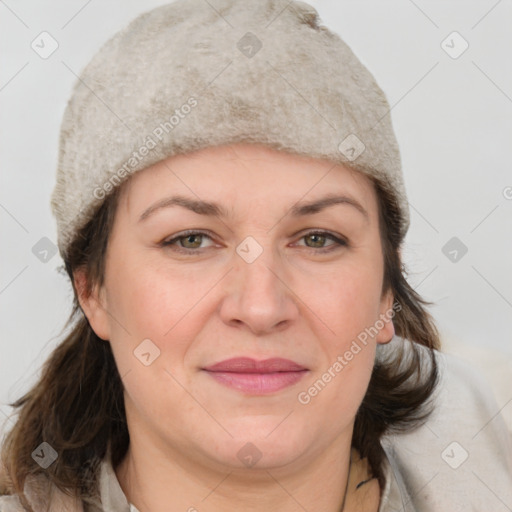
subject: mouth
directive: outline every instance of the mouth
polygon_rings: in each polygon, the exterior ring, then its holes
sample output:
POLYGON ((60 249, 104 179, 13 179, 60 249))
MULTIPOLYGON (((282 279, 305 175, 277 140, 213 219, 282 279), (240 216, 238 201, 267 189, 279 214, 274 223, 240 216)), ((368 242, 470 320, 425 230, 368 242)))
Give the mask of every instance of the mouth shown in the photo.
POLYGON ((263 395, 272 393, 296 384, 309 370, 303 366, 291 360, 276 358, 257 361, 259 360, 244 357, 225 360, 202 369, 216 381, 223 385, 248 394, 263 395))

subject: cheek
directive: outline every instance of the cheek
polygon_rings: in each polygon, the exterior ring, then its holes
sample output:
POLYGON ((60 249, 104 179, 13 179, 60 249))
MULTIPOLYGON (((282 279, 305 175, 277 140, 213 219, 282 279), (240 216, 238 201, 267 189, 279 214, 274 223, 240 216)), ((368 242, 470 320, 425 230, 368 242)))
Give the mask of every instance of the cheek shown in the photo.
POLYGON ((304 412, 309 418, 324 417, 331 419, 326 427, 334 436, 341 426, 345 428, 351 425, 363 400, 370 380, 374 365, 376 349, 375 343, 368 342, 364 343, 359 341, 354 337, 349 337, 340 341, 335 345, 331 345, 327 350, 327 363, 314 372, 309 380, 301 388, 296 397, 300 407, 304 407, 304 412))
POLYGON ((323 354, 322 363, 301 390, 302 395, 298 395, 298 402, 311 409, 310 414, 337 414, 346 418, 354 417, 365 394, 374 365, 376 344, 373 338, 376 333, 371 330, 379 316, 382 277, 378 261, 369 261, 365 264, 359 260, 358 264, 347 265, 323 277, 315 293, 309 293, 307 304, 321 320, 323 335, 318 332, 318 337, 321 341, 323 354))
POLYGON ((107 285, 108 292, 107 301, 114 320, 124 321, 127 329, 133 336, 161 339, 171 332, 191 307, 191 301, 197 293, 197 283, 187 280, 184 274, 176 275, 158 267, 147 263, 127 260, 112 271, 107 285))
POLYGON ((341 266, 334 271, 323 276, 314 288, 304 289, 303 294, 307 299, 306 303, 314 314, 323 322, 330 332, 331 346, 337 350, 342 350, 348 342, 354 339, 367 328, 373 325, 378 318, 380 307, 382 277, 378 261, 375 265, 370 262, 366 265, 360 262, 350 265, 341 266))
MULTIPOLYGON (((180 358, 180 353, 186 350, 178 340, 188 338, 174 335, 187 323, 178 321, 187 313, 184 309, 186 305, 182 299, 183 292, 178 281, 166 277, 164 273, 156 272, 148 266, 130 264, 130 260, 126 260, 109 273, 106 284, 108 312, 110 317, 111 343, 121 375, 133 369, 138 373, 144 366, 137 357, 144 346, 148 349, 140 353, 150 353, 150 360, 165 351, 168 356, 167 361, 171 363, 180 358), (173 339, 172 346, 166 341, 173 339)), ((155 358, 150 368, 159 367, 162 359, 155 358)))
POLYGON ((154 343, 163 356, 155 360, 150 367, 173 370, 177 377, 186 378, 181 372, 186 357, 209 316, 213 314, 209 292, 219 281, 218 272, 210 271, 197 272, 185 265, 172 268, 147 258, 143 260, 135 254, 133 257, 126 257, 120 265, 111 268, 106 285, 112 335, 111 342, 120 371, 127 371, 133 367, 135 361, 136 370, 140 370, 138 362, 134 357, 134 353, 142 342, 147 339, 154 343))
POLYGON ((191 406, 189 397, 181 385, 189 389, 188 376, 182 367, 185 356, 196 335, 195 331, 200 327, 199 322, 193 321, 194 304, 198 301, 197 293, 185 293, 184 288, 186 279, 178 279, 148 265, 143 267, 126 260, 110 273, 107 284, 111 331, 111 344, 118 369, 123 381, 127 398, 138 411, 140 417, 150 418, 156 422, 172 426, 176 419, 172 412, 177 408, 185 413, 191 406), (134 268, 144 269, 135 272, 134 268), (163 400, 163 396, 172 398, 163 400))

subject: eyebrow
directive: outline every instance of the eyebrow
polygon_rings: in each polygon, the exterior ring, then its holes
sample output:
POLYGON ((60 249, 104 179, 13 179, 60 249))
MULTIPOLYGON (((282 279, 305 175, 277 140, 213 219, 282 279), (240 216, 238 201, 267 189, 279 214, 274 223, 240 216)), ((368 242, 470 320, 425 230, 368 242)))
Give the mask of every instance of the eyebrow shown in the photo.
MULTIPOLYGON (((178 195, 175 195, 161 200, 147 208, 140 216, 139 222, 144 220, 160 209, 176 206, 180 206, 201 215, 212 216, 220 218, 225 218, 229 216, 226 209, 217 203, 193 199, 178 195)), ((345 195, 336 195, 330 194, 319 199, 304 203, 294 205, 290 210, 291 216, 296 217, 308 215, 317 213, 328 207, 340 204, 352 206, 364 216, 368 222, 369 218, 368 213, 360 203, 353 198, 345 195)))

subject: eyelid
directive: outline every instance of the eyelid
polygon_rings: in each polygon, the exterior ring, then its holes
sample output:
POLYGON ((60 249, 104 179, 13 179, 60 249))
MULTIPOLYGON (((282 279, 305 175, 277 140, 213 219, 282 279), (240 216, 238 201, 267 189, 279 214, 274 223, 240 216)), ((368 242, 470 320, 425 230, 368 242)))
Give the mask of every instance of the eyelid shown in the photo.
POLYGON ((176 246, 179 251, 190 253, 194 252, 198 252, 202 249, 187 249, 177 246, 176 244, 179 240, 188 236, 195 235, 201 235, 207 237, 213 242, 214 238, 208 230, 196 229, 191 229, 179 232, 171 237, 168 237, 161 241, 159 245, 166 247, 169 246, 176 246))
POLYGON ((319 235, 327 238, 335 242, 335 244, 322 248, 317 249, 312 247, 305 247, 312 250, 317 250, 321 251, 323 249, 327 249, 327 247, 332 247, 337 245, 340 246, 348 246, 349 244, 348 240, 344 236, 335 234, 327 230, 321 229, 311 229, 303 233, 302 233, 299 239, 302 239, 307 236, 314 235, 319 235))
MULTIPOLYGON (((325 247, 316 248, 303 245, 307 250, 317 253, 328 252, 333 249, 350 246, 347 239, 341 235, 338 235, 324 229, 316 229, 312 228, 304 232, 298 233, 295 237, 300 233, 299 240, 311 235, 319 235, 331 240, 334 243, 325 247)), ((170 238, 165 239, 159 244, 163 247, 168 247, 173 246, 175 251, 191 255, 195 253, 199 253, 208 248, 189 249, 177 246, 177 242, 181 239, 191 235, 202 235, 214 241, 214 238, 208 230, 196 229, 197 230, 192 229, 177 233, 170 238)))

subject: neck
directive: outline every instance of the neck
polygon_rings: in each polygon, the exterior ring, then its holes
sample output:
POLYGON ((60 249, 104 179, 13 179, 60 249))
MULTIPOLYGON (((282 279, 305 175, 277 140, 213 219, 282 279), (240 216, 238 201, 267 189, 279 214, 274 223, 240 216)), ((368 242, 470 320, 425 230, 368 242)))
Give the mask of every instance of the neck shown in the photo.
POLYGON ((295 512, 299 510, 321 510, 327 512, 340 512, 343 505, 349 470, 351 436, 344 436, 314 456, 303 456, 286 466, 274 467, 231 468, 204 463, 206 457, 191 457, 189 453, 151 441, 146 432, 130 429, 130 447, 124 459, 115 470, 120 484, 129 502, 134 504, 140 512, 221 512, 239 511, 266 512, 273 509, 282 512, 295 512))

